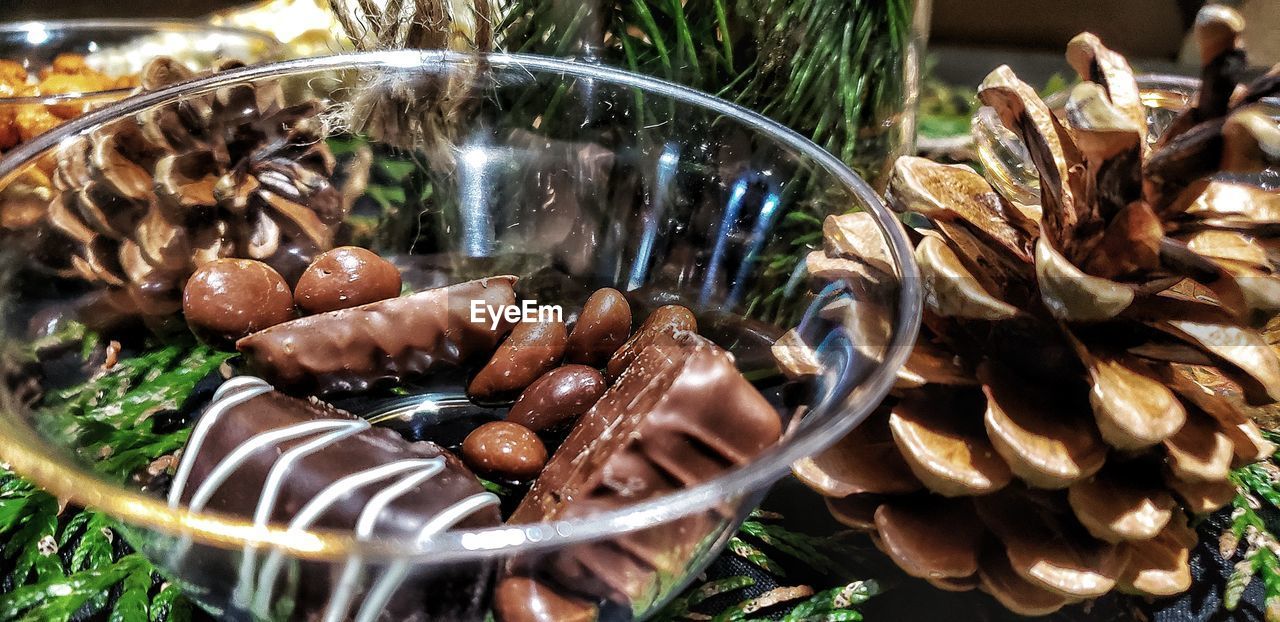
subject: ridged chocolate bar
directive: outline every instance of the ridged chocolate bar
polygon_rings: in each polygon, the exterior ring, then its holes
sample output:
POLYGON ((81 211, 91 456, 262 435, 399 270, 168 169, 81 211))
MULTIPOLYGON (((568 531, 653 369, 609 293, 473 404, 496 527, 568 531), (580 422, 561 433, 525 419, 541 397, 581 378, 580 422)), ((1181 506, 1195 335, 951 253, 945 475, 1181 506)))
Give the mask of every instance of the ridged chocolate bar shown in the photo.
MULTIPOLYGON (((706 339, 689 332, 679 332, 644 349, 615 384, 580 421, 546 467, 509 522, 527 523, 584 517, 634 504, 708 481, 746 463, 779 440, 782 425, 777 412, 737 369, 731 355, 706 339)), ((538 560, 539 577, 574 595, 606 599, 625 605, 646 595, 660 578, 680 575, 680 566, 688 562, 709 532, 713 522, 725 518, 711 513, 695 514, 666 525, 552 553, 554 563, 538 560)), ((505 621, 521 619, 518 611, 499 612, 505 621)), ((529 571, 518 560, 511 568, 516 575, 529 571)))
POLYGON ((495 328, 487 314, 481 314, 481 322, 472 322, 472 301, 481 301, 486 308, 499 308, 515 303, 514 276, 498 276, 430 290, 347 309, 311 316, 280 324, 239 340, 237 345, 252 371, 288 393, 322 395, 365 391, 372 387, 422 377, 441 366, 454 366, 474 358, 482 359, 491 354, 512 325, 501 320, 495 328))

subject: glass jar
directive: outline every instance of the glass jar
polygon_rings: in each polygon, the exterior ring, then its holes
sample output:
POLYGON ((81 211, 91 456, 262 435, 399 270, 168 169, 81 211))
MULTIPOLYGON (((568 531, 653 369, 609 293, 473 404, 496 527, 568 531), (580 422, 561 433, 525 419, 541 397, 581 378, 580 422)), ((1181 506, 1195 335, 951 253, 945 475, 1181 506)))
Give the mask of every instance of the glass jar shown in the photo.
POLYGON ((500 47, 508 51, 569 57, 608 64, 687 85, 764 114, 814 141, 875 184, 897 157, 913 151, 919 60, 927 32, 930 0, 644 0, 616 4, 594 1, 516 0, 503 7, 494 33, 500 47))

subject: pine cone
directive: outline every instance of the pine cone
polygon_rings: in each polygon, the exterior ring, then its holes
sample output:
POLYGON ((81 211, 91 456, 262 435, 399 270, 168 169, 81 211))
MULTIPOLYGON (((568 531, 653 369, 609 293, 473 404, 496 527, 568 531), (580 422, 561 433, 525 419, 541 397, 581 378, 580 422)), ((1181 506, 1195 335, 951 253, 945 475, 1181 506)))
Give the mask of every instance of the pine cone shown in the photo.
MULTIPOLYGON (((231 86, 156 109, 103 128, 62 148, 53 180, 55 194, 50 205, 43 254, 62 272, 105 286, 117 305, 146 317, 164 318, 180 311, 182 286, 196 267, 219 257, 245 257, 267 262, 293 281, 317 254, 333 247, 335 234, 345 215, 339 190, 331 182, 335 161, 324 141, 327 134, 318 100, 285 106, 278 84, 257 83, 231 86)), ((142 89, 152 90, 196 76, 179 63, 159 57, 143 68, 142 89)), ((216 71, 239 67, 238 62, 223 62, 216 71)))
MULTIPOLYGON (((1115 590, 1150 595, 1176 594, 1190 587, 1189 551, 1196 541, 1187 515, 1211 512, 1234 498, 1229 469, 1264 458, 1275 450, 1237 401, 1256 406, 1280 400, 1280 355, 1265 342, 1258 328, 1280 310, 1278 195, 1240 176, 1275 164, 1280 129, 1252 104, 1280 92, 1276 73, 1240 87, 1239 18, 1217 6, 1203 12, 1197 26, 1205 53, 1203 89, 1194 105, 1157 141, 1148 141, 1144 108, 1128 62, 1086 32, 1071 41, 1067 57, 1084 82, 1072 89, 1061 120, 1005 66, 985 80, 978 95, 1026 145, 1040 177, 1040 210, 1018 210, 1006 192, 967 168, 908 157, 898 160, 890 184, 890 203, 929 222, 913 232, 926 291, 925 327, 892 395, 878 412, 831 449, 794 467, 797 475, 828 498, 832 513, 845 524, 869 530, 880 547, 907 572, 948 590, 982 589, 1016 612, 1038 615, 1115 590)), ((854 213, 828 222, 825 250, 809 257, 810 272, 830 272, 843 261, 845 276, 865 274, 867 263, 843 245, 867 220, 854 213)), ((780 364, 795 376, 812 373, 816 354, 794 332, 777 348, 780 364)))

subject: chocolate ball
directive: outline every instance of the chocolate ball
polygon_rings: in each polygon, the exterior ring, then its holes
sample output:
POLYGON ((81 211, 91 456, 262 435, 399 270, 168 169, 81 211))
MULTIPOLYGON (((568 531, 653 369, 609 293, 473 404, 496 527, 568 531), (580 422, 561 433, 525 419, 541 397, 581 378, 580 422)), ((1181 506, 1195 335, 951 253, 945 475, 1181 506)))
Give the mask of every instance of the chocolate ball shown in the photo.
POLYGON ((207 343, 220 347, 230 345, 240 338, 294 318, 295 314, 292 295, 283 277, 263 262, 242 259, 219 259, 201 266, 188 280, 184 289, 182 308, 189 327, 198 338, 207 343))
POLYGON ((564 594, 532 579, 520 576, 513 576, 502 579, 495 590, 493 604, 496 619, 500 622, 595 622, 598 618, 598 610, 595 605, 587 601, 564 594))
POLYGON ((479 472, 512 479, 530 479, 538 475, 548 458, 546 448, 536 434, 522 425, 505 421, 495 421, 479 426, 466 437, 462 444, 461 453, 468 466, 479 472))
POLYGON ((322 254, 304 271, 295 288, 294 299, 298 307, 309 313, 316 314, 359 306, 399 296, 401 289, 401 274, 394 265, 371 251, 358 247, 346 246, 333 249, 322 254))

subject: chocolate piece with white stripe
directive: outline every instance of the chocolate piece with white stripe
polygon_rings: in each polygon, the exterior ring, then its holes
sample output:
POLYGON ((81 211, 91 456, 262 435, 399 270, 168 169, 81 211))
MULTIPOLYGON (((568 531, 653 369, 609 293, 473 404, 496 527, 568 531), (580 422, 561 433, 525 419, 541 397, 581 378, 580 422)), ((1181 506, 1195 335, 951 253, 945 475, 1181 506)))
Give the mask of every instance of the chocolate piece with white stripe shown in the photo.
MULTIPOLYGON (((320 528, 351 531, 360 539, 422 540, 453 528, 480 528, 499 524, 498 501, 456 457, 430 442, 409 443, 392 431, 372 427, 366 422, 315 399, 305 400, 286 396, 258 378, 238 377, 224 384, 192 431, 170 493, 170 504, 246 517, 261 525, 270 523, 298 529, 320 528)), ((332 570, 303 563, 294 616, 301 619, 366 621, 456 614, 458 605, 472 603, 487 584, 483 568, 460 569, 456 575, 416 579, 394 565, 371 567, 354 558, 332 570)), ((267 615, 284 590, 291 563, 273 551, 246 546, 239 568, 230 572, 238 579, 231 607, 267 615)))

